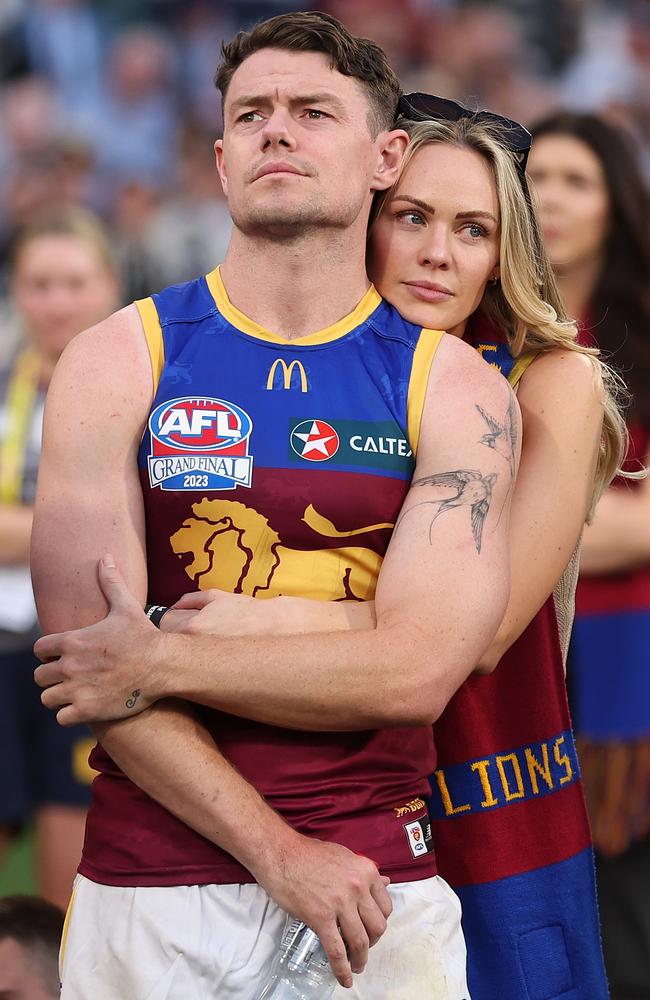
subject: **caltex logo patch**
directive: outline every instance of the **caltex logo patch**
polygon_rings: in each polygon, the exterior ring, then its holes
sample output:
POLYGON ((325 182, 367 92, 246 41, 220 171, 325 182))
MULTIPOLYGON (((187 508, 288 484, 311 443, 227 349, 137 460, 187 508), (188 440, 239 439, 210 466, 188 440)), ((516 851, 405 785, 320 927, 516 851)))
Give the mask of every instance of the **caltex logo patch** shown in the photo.
POLYGON ((147 459, 151 486, 159 486, 164 490, 214 490, 233 489, 237 486, 251 486, 253 458, 248 454, 249 439, 252 429, 252 421, 248 414, 238 406, 225 400, 203 397, 185 397, 166 401, 154 409, 149 419, 152 453, 147 459))
POLYGON ((290 439, 291 447, 298 456, 311 462, 323 462, 333 457, 339 449, 340 442, 338 433, 331 424, 319 419, 309 419, 301 422, 295 426, 291 432, 290 439))

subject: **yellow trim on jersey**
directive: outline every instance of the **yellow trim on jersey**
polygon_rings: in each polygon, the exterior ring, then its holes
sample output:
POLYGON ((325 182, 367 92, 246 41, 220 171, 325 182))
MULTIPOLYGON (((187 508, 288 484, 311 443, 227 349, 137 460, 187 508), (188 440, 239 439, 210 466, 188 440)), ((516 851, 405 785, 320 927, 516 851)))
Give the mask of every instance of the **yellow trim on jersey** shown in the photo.
POLYGON ((71 918, 80 876, 77 876, 74 882, 72 892, 65 915, 59 951, 58 966, 60 983, 63 981, 64 962, 70 923, 71 918))
POLYGON ((422 416, 431 366, 434 357, 445 331, 422 328, 414 354, 408 392, 407 407, 407 430, 410 447, 415 457, 417 453, 422 416))
POLYGON ((507 379, 512 387, 516 387, 524 374, 530 365, 538 356, 538 352, 526 352, 518 357, 515 361, 507 379))
POLYGON ((23 485, 27 443, 31 425, 35 400, 37 395, 41 361, 36 352, 28 348, 21 353, 16 362, 9 385, 6 404, 7 414, 7 424, 5 437, 0 447, 0 501, 6 504, 20 504, 23 485))
POLYGON ((313 334, 290 340, 268 331, 242 313, 230 302, 222 280, 219 266, 205 277, 210 291, 220 312, 226 320, 242 332, 268 342, 281 344, 312 345, 328 343, 344 336, 366 321, 381 303, 381 298, 374 286, 370 287, 353 311, 336 323, 313 334))
POLYGON ((157 391, 164 364, 164 344, 159 317, 153 299, 150 297, 134 302, 140 314, 151 362, 153 379, 153 390, 154 396, 157 391))

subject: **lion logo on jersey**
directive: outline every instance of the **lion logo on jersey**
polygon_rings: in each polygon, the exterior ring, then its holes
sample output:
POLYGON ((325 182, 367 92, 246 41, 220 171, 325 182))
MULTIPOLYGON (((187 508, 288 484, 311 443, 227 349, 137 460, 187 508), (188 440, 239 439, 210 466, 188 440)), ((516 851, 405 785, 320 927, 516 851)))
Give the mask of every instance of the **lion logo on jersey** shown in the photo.
MULTIPOLYGON (((368 547, 351 545, 319 550, 296 550, 283 545, 281 538, 262 514, 240 502, 206 498, 191 506, 193 514, 170 538, 172 549, 178 556, 191 555, 193 560, 184 568, 187 575, 202 589, 216 588, 223 591, 261 597, 271 597, 295 593, 298 585, 302 594, 313 599, 330 601, 345 599, 372 600, 383 557, 368 547)), ((318 513, 310 503, 301 519, 321 537, 347 539, 381 529, 393 530, 393 523, 374 524, 349 531, 338 531, 332 522, 318 513)))

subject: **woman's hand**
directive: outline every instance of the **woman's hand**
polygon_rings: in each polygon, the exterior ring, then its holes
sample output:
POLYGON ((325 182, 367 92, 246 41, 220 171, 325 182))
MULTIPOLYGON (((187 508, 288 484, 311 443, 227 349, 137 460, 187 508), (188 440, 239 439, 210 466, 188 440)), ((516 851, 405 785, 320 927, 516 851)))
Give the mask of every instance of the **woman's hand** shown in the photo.
POLYGON ((188 634, 209 634, 232 637, 264 634, 268 635, 274 633, 273 608, 276 599, 261 600, 240 594, 233 594, 215 589, 184 594, 162 618, 160 624, 161 631, 188 634))
POLYGON ((361 602, 351 601, 327 602, 284 596, 269 598, 253 598, 246 595, 228 593, 215 589, 185 594, 163 617, 160 624, 161 631, 189 634, 209 634, 233 637, 260 635, 294 635, 320 632, 347 631, 353 629, 369 630, 376 628, 375 601, 361 602))

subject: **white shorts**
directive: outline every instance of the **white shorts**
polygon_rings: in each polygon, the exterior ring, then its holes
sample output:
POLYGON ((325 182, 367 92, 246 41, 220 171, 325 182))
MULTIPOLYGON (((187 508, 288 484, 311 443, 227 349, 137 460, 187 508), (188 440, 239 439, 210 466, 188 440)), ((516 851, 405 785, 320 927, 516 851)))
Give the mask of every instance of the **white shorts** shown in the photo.
MULTIPOLYGON (((258 884, 134 888, 105 886, 77 876, 61 947, 62 1000, 252 1000, 266 978, 281 941, 286 915, 258 884)), ((468 1000, 465 945, 460 925, 460 902, 440 876, 388 887, 394 907, 385 933, 370 951, 366 971, 354 977, 353 989, 337 987, 332 1000, 468 1000)))

